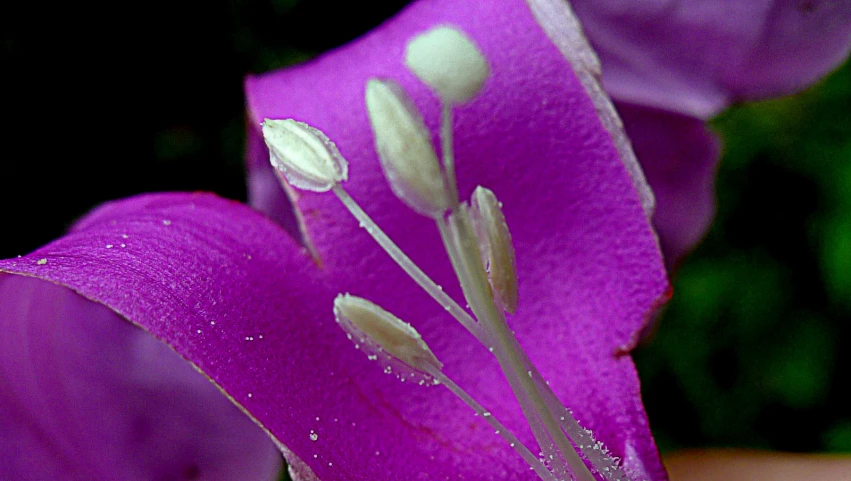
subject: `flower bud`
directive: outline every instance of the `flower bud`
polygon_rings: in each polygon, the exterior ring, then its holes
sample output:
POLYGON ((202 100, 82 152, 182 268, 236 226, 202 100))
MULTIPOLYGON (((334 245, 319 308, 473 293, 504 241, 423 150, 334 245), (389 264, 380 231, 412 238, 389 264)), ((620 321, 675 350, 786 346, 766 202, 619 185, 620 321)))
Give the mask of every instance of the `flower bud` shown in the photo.
POLYGON ((337 321, 346 332, 358 342, 377 351, 383 351, 413 369, 424 373, 441 370, 443 365, 434 355, 415 329, 392 314, 368 300, 347 294, 340 295, 334 300, 334 311, 337 321))
POLYGON ((373 79, 368 81, 366 89, 366 105, 375 138, 376 148, 388 181, 395 194, 409 206, 420 214, 431 217, 442 215, 451 206, 451 197, 428 131, 418 111, 402 88, 394 82, 373 79))
POLYGON ((301 189, 322 192, 329 190, 336 184, 347 179, 348 163, 331 140, 321 131, 301 122, 292 119, 278 120, 267 119, 263 122, 262 129, 265 141, 270 151, 270 163, 280 172, 292 186, 301 189))
POLYGON ((479 241, 484 263, 487 267, 490 283, 495 300, 508 312, 513 314, 516 310, 518 299, 518 283, 517 278, 515 252, 508 227, 501 209, 501 204, 491 190, 478 185, 473 194, 471 214, 473 224, 479 241))
POLYGON ((440 26, 417 36, 408 43, 406 54, 406 65, 417 77, 432 88, 443 98, 454 103, 462 103, 468 101, 478 93, 489 74, 489 66, 484 56, 476 45, 463 33, 454 27, 440 26))

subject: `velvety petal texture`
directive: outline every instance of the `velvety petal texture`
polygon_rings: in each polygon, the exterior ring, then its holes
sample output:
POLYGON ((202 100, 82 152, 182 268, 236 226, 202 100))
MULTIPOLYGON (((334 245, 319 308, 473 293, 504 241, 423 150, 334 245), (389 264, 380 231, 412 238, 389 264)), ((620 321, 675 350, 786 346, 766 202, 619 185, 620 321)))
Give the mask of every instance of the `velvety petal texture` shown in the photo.
MULTIPOLYGON (((551 42, 524 1, 458 2, 447 0, 415 3, 392 20, 352 44, 300 66, 247 79, 251 135, 256 143, 263 118, 294 118, 324 130, 350 162, 350 180, 344 186, 402 248, 453 296, 462 299, 433 223, 406 208, 392 193, 380 169, 363 100, 368 78, 393 78, 410 93, 434 133, 439 119, 439 100, 403 66, 405 43, 413 36, 439 24, 454 24, 475 40, 491 63, 492 74, 479 97, 455 111, 455 146, 461 196, 467 198, 478 183, 491 188, 502 202, 517 250, 521 294, 517 313, 510 321, 520 340, 561 398, 640 478, 665 479, 640 401, 638 380, 628 352, 649 315, 667 298, 668 285, 660 252, 629 169, 619 157, 613 137, 598 118, 598 110, 562 52, 551 42)), ((314 344, 317 371, 340 383, 335 390, 316 395, 313 411, 297 423, 298 435, 281 440, 322 479, 389 479, 530 479, 534 476, 489 429, 442 389, 407 386, 380 374, 381 370, 330 328, 325 339, 314 344), (319 440, 310 442, 309 430, 315 430, 319 440)), ((329 324, 332 299, 340 291, 366 297, 415 325, 454 379, 529 440, 520 412, 493 359, 388 259, 331 194, 301 193, 295 201, 302 237, 316 252, 319 269, 299 271, 299 284, 290 286, 310 296, 311 312, 329 324)), ((268 164, 266 153, 248 160, 258 170, 268 164)))
MULTIPOLYGON (((187 389, 156 382, 168 364, 166 347, 150 344, 142 331, 117 318, 116 313, 149 331, 194 364, 277 439, 301 478, 330 480, 415 479, 535 479, 529 470, 488 427, 443 388, 400 383, 353 346, 334 322, 330 307, 338 291, 368 295, 416 324, 451 374, 514 427, 521 424, 521 415, 488 352, 476 344, 372 246, 372 241, 337 206, 314 197, 325 234, 318 245, 324 263, 321 267, 273 221, 243 205, 206 194, 158 194, 105 205, 81 221, 70 234, 25 257, 2 261, 2 374, 12 390, 4 391, 3 409, 14 422, 14 438, 30 443, 22 447, 3 437, 12 469, 25 470, 39 453, 66 453, 59 466, 40 466, 46 476, 56 472, 82 473, 78 479, 109 479, 111 467, 126 469, 126 453, 116 451, 114 463, 88 457, 85 466, 72 464, 99 440, 116 441, 102 433, 120 429, 142 437, 156 420, 158 405, 128 406, 130 422, 117 410, 104 411, 101 398, 122 400, 122 386, 134 385, 134 377, 111 366, 130 355, 129 372, 150 380, 152 401, 184 394, 187 389), (117 344, 102 355, 97 341, 117 344)), ((512 320, 524 344, 576 415, 614 450, 641 479, 665 479, 641 408, 635 371, 624 351, 667 286, 658 255, 635 195, 622 194, 609 206, 605 197, 584 199, 594 209, 590 226, 541 197, 532 194, 527 207, 544 209, 544 217, 521 216, 522 207, 505 212, 521 229, 518 254, 525 281, 520 314, 512 320), (617 204, 631 205, 632 214, 608 223, 600 208, 617 208, 617 204)), ((448 287, 451 276, 430 227, 379 188, 374 205, 395 236, 421 261, 448 287)), ((591 163, 612 177, 591 189, 631 186, 619 161, 610 154, 608 163, 591 163)), ((197 394, 199 415, 221 416, 229 412, 209 407, 209 393, 197 394)), ((188 480, 197 472, 180 458, 173 463, 188 480)), ((492 179, 498 191, 513 192, 504 180, 492 179)), ((559 188, 574 175, 553 179, 559 188)), ((171 471, 159 479, 183 479, 171 471)), ((505 205, 519 205, 514 196, 505 205)))
POLYGON ((718 0, 709 2, 701 0, 674 1, 670 0, 573 0, 572 4, 603 64, 603 82, 607 91, 616 99, 707 119, 736 101, 783 95, 806 87, 828 72, 847 57, 851 46, 851 2, 843 0, 718 0))

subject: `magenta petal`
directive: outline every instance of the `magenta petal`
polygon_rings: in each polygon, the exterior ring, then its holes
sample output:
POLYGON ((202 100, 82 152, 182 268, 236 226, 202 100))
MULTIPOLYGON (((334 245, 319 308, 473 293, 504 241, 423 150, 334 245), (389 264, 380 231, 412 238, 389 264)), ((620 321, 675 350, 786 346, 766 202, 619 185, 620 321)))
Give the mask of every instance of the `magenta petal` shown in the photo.
MULTIPOLYGON (((263 118, 296 118, 324 130, 350 162, 350 181, 344 185, 396 242, 454 297, 461 297, 433 223, 410 211, 393 196, 380 170, 363 101, 364 86, 369 77, 387 77, 399 82, 409 91, 433 132, 439 117, 438 100, 403 67, 404 45, 411 36, 439 24, 455 24, 476 40, 491 63, 493 75, 478 98, 457 110, 455 125, 459 185, 465 198, 477 183, 490 187, 502 201, 517 249, 520 278, 520 308, 511 321, 523 345, 568 407, 621 457, 630 469, 651 479, 665 479, 640 400, 638 380, 628 352, 649 315, 665 299, 669 289, 660 253, 627 168, 619 158, 610 135, 601 125, 596 109, 562 53, 549 41, 523 1, 467 2, 445 1, 417 2, 377 30, 347 46, 304 65, 246 80, 250 116, 256 130, 263 118)), ((320 425, 319 442, 288 445, 324 479, 336 479, 348 471, 368 479, 371 470, 329 454, 324 439, 339 445, 352 442, 343 453, 364 461, 373 450, 381 452, 381 469, 407 480, 427 471, 432 477, 525 479, 531 474, 488 429, 442 389, 411 389, 391 379, 370 380, 379 369, 331 332, 321 371, 371 388, 344 396, 344 382, 334 396, 358 399, 372 409, 355 412, 347 405, 347 418, 357 418, 357 435, 326 421, 325 416, 342 417, 340 406, 314 404, 318 422, 302 421, 301 435, 320 425), (388 422, 391 417, 403 422, 399 427, 388 422)), ((321 271, 305 273, 298 291, 311 296, 320 318, 339 291, 365 296, 414 324, 446 366, 445 371, 513 426, 522 426, 522 418, 492 359, 383 254, 331 194, 303 193, 296 203, 303 217, 305 231, 321 258, 321 271), (318 278, 317 286, 307 286, 307 278, 318 278)))
POLYGON ((675 113, 618 102, 617 107, 647 179, 656 197, 657 205, 653 219, 668 266, 673 268, 703 238, 710 226, 715 213, 714 181, 720 152, 720 142, 701 120, 675 113))
POLYGON ((799 90, 814 82, 846 58, 851 48, 851 2, 831 0, 734 0, 714 1, 694 0, 674 2, 666 0, 637 1, 627 0, 574 0, 573 5, 602 61, 604 87, 617 100, 669 110, 704 119, 709 118, 736 101, 781 95, 799 90))
POLYGON ((280 456, 266 435, 208 381, 165 344, 120 318, 116 313, 61 286, 33 278, 0 273, 0 397, 0 480, 67 480, 90 481, 118 479, 129 480, 274 480, 280 470, 280 456))

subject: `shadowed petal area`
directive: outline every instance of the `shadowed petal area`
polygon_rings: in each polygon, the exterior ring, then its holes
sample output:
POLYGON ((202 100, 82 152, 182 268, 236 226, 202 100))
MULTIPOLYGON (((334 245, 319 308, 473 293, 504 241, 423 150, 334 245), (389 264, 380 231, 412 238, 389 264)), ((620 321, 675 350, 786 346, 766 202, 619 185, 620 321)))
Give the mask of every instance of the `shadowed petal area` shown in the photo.
MULTIPOLYGON (((518 312, 510 321, 524 347, 566 405, 618 455, 625 457, 628 469, 646 479, 665 479, 639 396, 639 383, 628 352, 651 312, 667 298, 668 285, 659 249, 633 182, 594 106, 564 56, 547 38, 523 1, 463 3, 446 0, 418 2, 364 38, 303 65, 246 80, 251 134, 257 136, 263 118, 294 118, 324 130, 350 162, 350 179, 344 186, 388 234, 453 297, 462 298, 434 224, 406 208, 392 193, 380 169, 363 100, 365 84, 370 77, 391 78, 408 90, 433 133, 439 121, 439 102, 403 65, 405 43, 413 36, 438 24, 455 25, 476 41, 490 62, 492 75, 479 96, 455 111, 455 146, 461 197, 468 197, 478 183, 492 189, 502 202, 516 248, 520 285, 518 312)), ((366 297, 414 325, 445 366, 444 370, 529 441, 520 412, 493 359, 385 256, 332 195, 304 192, 295 203, 302 218, 302 231, 315 248, 323 267, 313 275, 323 287, 313 292, 310 300, 328 309, 338 291, 366 297)), ((487 428, 441 389, 414 389, 388 378, 348 402, 345 417, 356 416, 353 405, 371 406, 369 428, 356 435, 331 422, 333 443, 349 436, 361 436, 349 456, 376 460, 392 473, 404 457, 410 480, 427 471, 432 478, 525 479, 534 477, 487 428), (392 416, 414 431, 399 431, 388 426, 382 436, 371 432, 392 416), (399 440, 416 432, 417 451, 405 453, 399 440)), ((289 447, 323 479, 358 472, 358 479, 369 478, 346 460, 331 459, 321 431, 317 443, 289 447)), ((339 379, 343 372, 357 371, 365 378, 382 369, 330 333, 333 346, 318 370, 339 379)), ((343 409, 316 406, 318 423, 305 422, 301 434, 305 438, 315 424, 327 431, 326 416, 343 419, 343 409)), ((263 166, 267 155, 255 151, 249 165, 263 166)))
POLYGON ((0 407, 0 480, 59 480, 92 481, 116 479, 145 481, 152 480, 275 480, 281 468, 281 457, 267 436, 205 378, 167 346, 103 306, 85 299, 65 287, 29 277, 0 274, 0 407))
POLYGON ((718 139, 701 120, 671 112, 624 103, 615 103, 647 179, 658 201, 653 220, 669 268, 674 268, 706 234, 714 217, 715 211, 714 183, 720 148, 718 139))
POLYGON ((707 2, 700 0, 675 1, 669 0, 634 1, 630 0, 573 0, 572 4, 603 64, 603 83, 610 95, 617 100, 669 110, 704 119, 711 117, 734 102, 782 95, 802 89, 828 72, 848 56, 851 45, 851 2, 840 0, 727 0, 707 2))

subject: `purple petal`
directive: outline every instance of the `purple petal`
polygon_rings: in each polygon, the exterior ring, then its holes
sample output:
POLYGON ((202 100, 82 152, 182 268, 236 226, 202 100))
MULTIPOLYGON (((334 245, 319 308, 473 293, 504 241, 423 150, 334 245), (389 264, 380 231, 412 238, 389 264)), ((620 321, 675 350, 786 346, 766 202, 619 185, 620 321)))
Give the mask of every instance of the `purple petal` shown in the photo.
MULTIPOLYGON (((511 321, 528 352, 568 406, 619 455, 627 457, 627 466, 656 480, 664 478, 639 397, 638 380, 627 352, 650 312, 666 298, 668 287, 660 254, 628 170, 620 160, 609 132, 601 124, 594 106, 567 61, 542 30, 523 2, 460 3, 447 1, 417 3, 373 33, 352 44, 302 66, 247 79, 249 111, 255 130, 263 118, 296 118, 326 131, 350 162, 349 191, 404 250, 457 299, 461 296, 433 225, 404 207, 392 194, 380 170, 363 101, 364 86, 369 77, 389 77, 401 83, 413 97, 434 132, 439 116, 438 101, 403 68, 404 44, 412 35, 439 24, 457 25, 477 41, 492 64, 492 75, 480 96, 457 110, 455 139, 462 196, 468 196, 477 183, 490 187, 503 202, 517 249, 521 285, 519 311, 511 321)), ((303 218, 303 229, 321 257, 321 290, 309 290, 312 301, 327 308, 338 291, 367 297, 415 325, 446 366, 446 371, 512 425, 520 425, 522 417, 491 358, 388 260, 331 195, 304 194, 295 202, 303 218)), ((404 469, 480 479, 503 471, 528 475, 483 424, 470 421, 461 405, 440 390, 409 390, 398 383, 378 379, 362 397, 376 408, 371 426, 345 453, 368 460, 371 449, 394 453, 381 469, 404 469), (391 415, 432 434, 412 448, 384 419, 391 415), (396 465, 396 455, 407 461, 396 465)), ((326 465, 321 432, 319 443, 286 444, 324 480, 341 473, 326 465)), ((372 378, 369 363, 344 343, 335 345, 333 357, 347 361, 323 372, 356 372, 359 384, 372 378)), ((316 411, 322 421, 303 427, 323 426, 328 410, 335 417, 342 411, 331 404, 316 411)), ((333 442, 342 444, 345 430, 333 429, 333 442)))
POLYGON ((719 141, 701 120, 683 115, 625 103, 617 103, 617 107, 647 179, 656 197, 657 205, 653 219, 668 266, 672 269, 703 238, 710 226, 715 213, 714 181, 720 152, 719 141))
POLYGON ((673 111, 703 119, 709 118, 736 101, 782 95, 799 90, 814 82, 845 59, 851 49, 851 2, 832 0, 757 0, 691 1, 574 0, 573 4, 586 32, 602 60, 605 89, 617 100, 673 111))
MULTIPOLYGON (((444 389, 406 385, 386 375, 351 344, 332 321, 332 299, 341 291, 366 296, 414 324, 446 366, 445 370, 511 426, 522 426, 522 416, 493 359, 391 263, 330 195, 305 194, 298 202, 303 223, 323 263, 319 267, 276 223, 245 207, 209 195, 151 195, 105 206, 82 221, 71 234, 26 257, 0 262, 0 271, 38 277, 71 288, 153 333, 198 367, 279 441, 298 470, 323 479, 534 479, 529 470, 487 426, 444 389)), ((361 97, 366 76, 381 74, 402 80, 435 127, 439 105, 401 66, 402 45, 411 34, 441 22, 458 25, 474 37, 492 61, 494 74, 481 97, 458 111, 456 144, 461 188, 467 196, 477 182, 492 188, 503 202, 516 245, 521 288, 518 314, 511 321, 527 351, 569 408, 643 479, 666 479, 639 397, 639 384, 628 351, 651 313, 666 296, 669 288, 658 247, 632 180, 594 106, 560 52, 550 44, 523 3, 419 3, 366 39, 299 69, 251 81, 254 116, 292 113, 328 131, 352 162, 352 180, 346 186, 400 245, 455 297, 461 297, 433 226, 394 199, 379 170, 361 97)), ((522 439, 530 440, 530 432, 519 428, 522 439)))
POLYGON ((275 480, 281 466, 280 456, 266 435, 209 382, 166 345, 122 319, 116 313, 53 283, 28 277, 0 274, 0 405, 0 479, 13 480, 197 480, 275 480))

